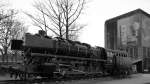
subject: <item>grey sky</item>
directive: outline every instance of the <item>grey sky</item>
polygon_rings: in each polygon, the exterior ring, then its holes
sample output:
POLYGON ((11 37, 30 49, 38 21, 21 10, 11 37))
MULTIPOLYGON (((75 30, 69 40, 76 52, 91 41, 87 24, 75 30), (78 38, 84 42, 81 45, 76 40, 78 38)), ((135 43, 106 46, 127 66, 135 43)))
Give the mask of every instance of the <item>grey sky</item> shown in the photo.
MULTIPOLYGON (((88 43, 92 45, 104 46, 104 23, 107 19, 112 18, 119 15, 123 14, 136 9, 139 8, 140 8, 149 13, 150 13, 150 1, 148 0, 88 0, 88 2, 85 9, 83 14, 80 17, 79 22, 87 25, 83 31, 82 32, 79 39, 82 42, 88 43)), ((9 0, 9 4, 10 2, 12 7, 21 11, 25 11, 32 12, 33 10, 32 6, 33 0, 9 0)), ((30 26, 29 32, 37 32, 36 29, 37 28, 31 27, 30 26)), ((22 18, 30 24, 28 21, 30 19, 24 19, 26 18, 22 17, 24 15, 21 15, 22 18)))

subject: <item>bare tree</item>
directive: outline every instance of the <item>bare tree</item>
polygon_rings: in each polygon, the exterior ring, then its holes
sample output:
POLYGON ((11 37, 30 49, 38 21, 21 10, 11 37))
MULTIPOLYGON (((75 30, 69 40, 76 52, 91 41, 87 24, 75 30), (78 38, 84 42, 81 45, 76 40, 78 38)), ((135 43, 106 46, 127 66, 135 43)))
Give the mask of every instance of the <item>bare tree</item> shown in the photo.
POLYGON ((1 17, 10 16, 0 20, 0 47, 1 45, 0 51, 2 55, 2 59, 4 62, 4 58, 5 56, 8 62, 8 52, 10 44, 10 40, 16 38, 20 37, 22 33, 23 33, 25 28, 24 27, 22 23, 14 18, 16 14, 17 13, 13 10, 9 10, 5 12, 6 11, 3 11, 1 13, 1 17))
POLYGON ((68 35, 70 40, 75 40, 73 41, 78 40, 80 34, 82 29, 87 25, 83 24, 79 24, 76 23, 72 24, 72 25, 69 29, 70 32, 69 35, 68 35))
POLYGON ((46 1, 41 1, 35 2, 34 6, 37 10, 40 15, 36 16, 31 14, 26 13, 27 15, 31 17, 35 25, 41 28, 41 29, 46 31, 47 34, 47 30, 51 30, 55 35, 62 38, 62 37, 66 37, 64 38, 69 39, 71 34, 70 33, 79 31, 80 30, 72 27, 70 27, 74 25, 76 21, 79 17, 83 9, 85 4, 85 0, 44 0, 46 1))
POLYGON ((85 2, 85 0, 77 0, 75 3, 75 0, 64 0, 64 1, 61 5, 61 7, 64 12, 63 15, 64 13, 64 23, 63 23, 65 26, 66 30, 65 35, 66 33, 66 39, 69 39, 69 32, 72 31, 77 31, 76 28, 72 29, 69 29, 71 26, 78 18, 81 13, 81 12, 83 9, 85 2), (73 7, 74 6, 76 7, 73 7))

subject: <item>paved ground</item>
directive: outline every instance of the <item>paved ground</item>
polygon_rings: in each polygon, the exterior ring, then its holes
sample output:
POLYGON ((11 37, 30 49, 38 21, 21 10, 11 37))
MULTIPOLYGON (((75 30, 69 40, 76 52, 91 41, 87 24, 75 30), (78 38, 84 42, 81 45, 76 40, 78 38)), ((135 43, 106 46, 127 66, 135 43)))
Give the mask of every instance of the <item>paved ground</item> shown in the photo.
MULTIPOLYGON (((135 74, 130 77, 132 78, 120 79, 114 79, 107 77, 109 78, 101 78, 93 80, 88 80, 76 81, 64 82, 64 84, 150 84, 150 74, 135 74)), ((57 84, 63 84, 63 82, 59 83, 57 84)), ((44 84, 48 84, 50 83, 46 83, 44 84)))
POLYGON ((85 79, 87 80, 83 79, 85 80, 75 80, 71 81, 59 82, 49 82, 35 83, 36 82, 32 83, 34 82, 31 83, 24 81, 25 82, 21 81, 2 81, 5 80, 10 78, 6 78, 6 79, 5 78, 0 76, 0 84, 150 84, 150 74, 136 74, 132 75, 130 78, 120 79, 114 79, 109 77, 105 78, 92 79, 91 81, 91 79, 89 80, 85 79))

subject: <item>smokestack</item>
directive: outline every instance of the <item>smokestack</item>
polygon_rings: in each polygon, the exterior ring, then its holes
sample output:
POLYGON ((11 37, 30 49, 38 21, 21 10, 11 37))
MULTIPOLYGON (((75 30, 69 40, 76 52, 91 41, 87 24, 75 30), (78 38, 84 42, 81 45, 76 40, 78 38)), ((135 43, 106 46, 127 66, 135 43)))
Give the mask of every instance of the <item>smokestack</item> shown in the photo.
POLYGON ((38 32, 40 36, 44 37, 45 35, 46 37, 46 32, 42 30, 38 30, 40 31, 38 32))

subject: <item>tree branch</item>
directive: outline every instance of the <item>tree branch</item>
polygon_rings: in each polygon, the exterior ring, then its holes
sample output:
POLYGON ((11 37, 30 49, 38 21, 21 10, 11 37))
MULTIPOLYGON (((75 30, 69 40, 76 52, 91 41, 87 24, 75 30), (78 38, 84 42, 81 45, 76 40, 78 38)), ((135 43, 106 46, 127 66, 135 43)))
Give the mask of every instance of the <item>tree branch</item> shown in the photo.
POLYGON ((52 29, 43 23, 41 22, 31 15, 27 13, 26 14, 32 18, 32 19, 45 26, 49 29, 54 33, 57 35, 60 35, 57 33, 52 29))

